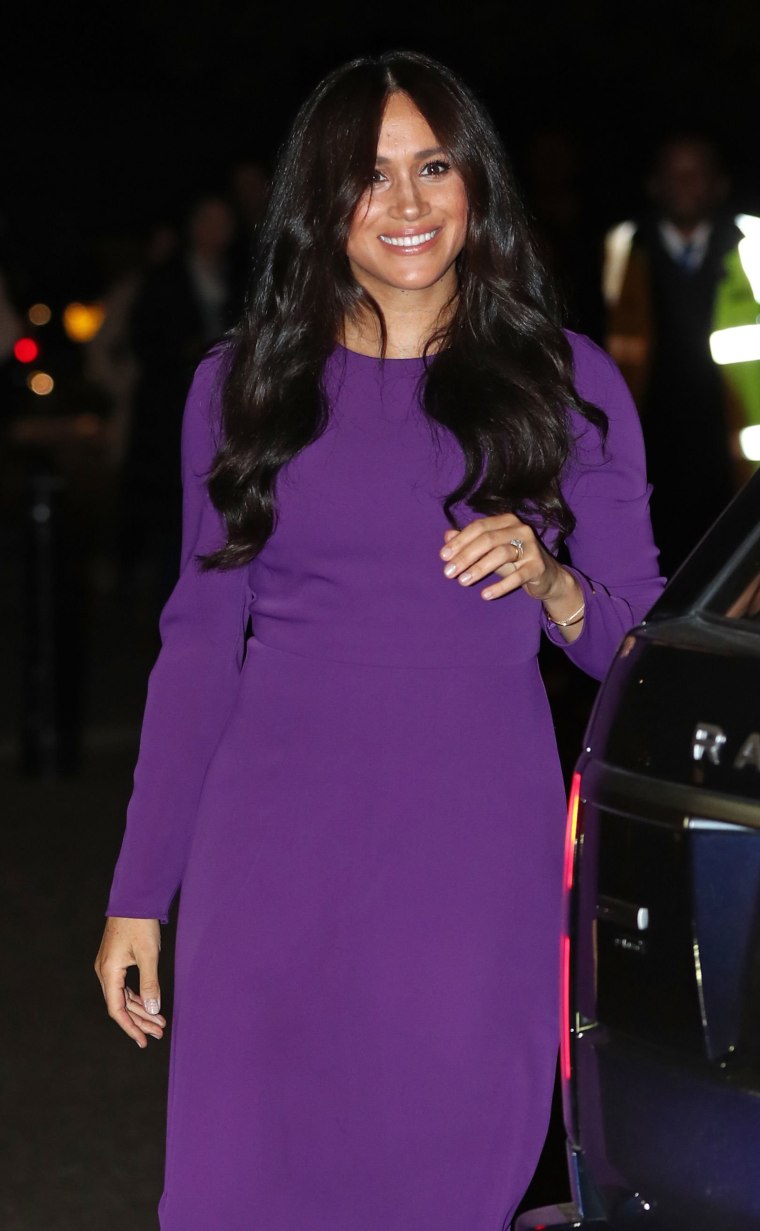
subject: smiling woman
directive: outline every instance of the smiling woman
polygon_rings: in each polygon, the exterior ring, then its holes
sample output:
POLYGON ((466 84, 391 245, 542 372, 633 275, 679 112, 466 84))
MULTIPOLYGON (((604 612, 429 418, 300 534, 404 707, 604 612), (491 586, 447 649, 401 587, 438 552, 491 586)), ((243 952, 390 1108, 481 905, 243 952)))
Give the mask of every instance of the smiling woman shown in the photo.
POLYGON ((162 616, 163 647, 152 676, 132 799, 97 966, 112 1016, 140 1046, 163 1035, 157 968, 159 928, 181 883, 165 1190, 159 1207, 164 1231, 503 1231, 528 1184, 547 1129, 558 1039, 557 976, 565 804, 557 750, 536 659, 542 629, 591 675, 602 675, 620 639, 659 591, 638 418, 615 366, 592 342, 561 331, 497 134, 479 104, 449 69, 406 51, 348 64, 322 82, 300 113, 277 170, 245 317, 227 343, 200 365, 188 399, 183 440, 185 499, 182 574, 162 616), (130 964, 140 968, 140 992, 125 987, 130 964), (573 567, 555 557, 565 536, 573 567))
MULTIPOLYGON (((347 253, 353 275, 382 307, 394 292, 432 290, 441 313, 454 302, 457 286, 456 262, 466 242, 468 213, 467 192, 461 175, 452 165, 424 117, 406 93, 396 92, 389 99, 383 114, 373 180, 356 206, 348 238, 347 253)), ((417 336, 409 338, 411 355, 419 354, 427 341, 426 320, 421 320, 417 336)), ((354 329, 350 340, 361 348, 361 338, 354 329)), ((376 353, 376 337, 371 337, 369 353, 376 353)), ((433 305, 433 298, 426 298, 426 314, 433 305)))

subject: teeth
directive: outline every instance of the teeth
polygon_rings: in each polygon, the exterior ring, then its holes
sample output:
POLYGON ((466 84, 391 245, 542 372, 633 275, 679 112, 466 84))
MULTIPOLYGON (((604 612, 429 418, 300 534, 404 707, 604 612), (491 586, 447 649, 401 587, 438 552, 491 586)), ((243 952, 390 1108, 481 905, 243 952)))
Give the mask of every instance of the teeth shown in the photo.
POLYGON ((433 238, 437 232, 433 229, 432 231, 413 236, 393 237, 381 235, 380 238, 383 242, 390 245, 409 248, 419 246, 433 238))

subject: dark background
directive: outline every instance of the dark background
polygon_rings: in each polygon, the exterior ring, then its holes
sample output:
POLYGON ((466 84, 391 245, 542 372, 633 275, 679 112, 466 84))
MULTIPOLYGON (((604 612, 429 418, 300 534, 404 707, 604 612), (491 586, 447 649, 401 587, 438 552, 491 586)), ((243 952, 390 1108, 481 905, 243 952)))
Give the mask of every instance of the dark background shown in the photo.
POLYGON ((127 6, 17 6, 3 17, 4 42, 8 53, 0 84, 3 102, 6 185, 0 204, 6 216, 6 241, 34 272, 36 295, 64 277, 69 294, 87 294, 95 239, 104 233, 128 231, 180 213, 190 194, 222 181, 229 164, 242 157, 273 158, 299 102, 324 72, 353 55, 404 46, 434 54, 462 73, 488 104, 518 165, 532 135, 546 127, 563 129, 582 141, 591 208, 603 223, 631 214, 638 204, 642 176, 654 138, 673 127, 705 127, 717 137, 736 179, 737 197, 746 210, 760 204, 756 125, 760 6, 753 0, 730 0, 710 6, 679 0, 621 2, 536 0, 449 5, 361 5, 333 0, 298 14, 288 3, 214 3, 193 16, 190 5, 135 0, 127 6))
MULTIPOLYGON (((299 103, 323 73, 353 55, 404 46, 433 54, 461 72, 490 106, 522 176, 532 138, 542 130, 560 130, 581 143, 586 225, 600 235, 607 224, 639 213, 647 161, 657 136, 677 128, 703 128, 717 138, 734 178, 734 204, 752 213, 760 210, 757 123, 760 6, 756 0, 728 0, 711 7, 682 2, 470 3, 459 7, 326 4, 302 16, 286 4, 209 4, 196 16, 188 5, 142 1, 126 6, 19 6, 2 16, 4 63, 0 79, 3 143, 0 213, 0 265, 8 270, 21 312, 37 299, 59 304, 102 291, 101 252, 113 237, 146 234, 153 222, 178 220, 195 193, 224 185, 231 164, 246 157, 271 162, 299 103)), ((0 643, 5 652, 0 700, 0 758, 4 848, 0 889, 11 922, 5 937, 1 1057, 5 1069, 0 1220, 7 1231, 133 1231, 156 1226, 154 1209, 161 1189, 166 1041, 141 1054, 106 1017, 92 968, 129 788, 147 671, 155 649, 155 627, 135 619, 122 595, 107 588, 70 596, 67 618, 82 629, 87 648, 82 696, 82 757, 77 772, 60 778, 25 776, 19 769, 20 660, 25 617, 23 540, 10 502, 1 523, 0 643)), ((566 766, 578 748, 590 691, 578 680, 551 688, 566 766)), ((567 1196, 560 1125, 556 1120, 531 1198, 534 1204, 567 1196)), ((168 1011, 171 929, 167 929, 164 966, 168 1011)))

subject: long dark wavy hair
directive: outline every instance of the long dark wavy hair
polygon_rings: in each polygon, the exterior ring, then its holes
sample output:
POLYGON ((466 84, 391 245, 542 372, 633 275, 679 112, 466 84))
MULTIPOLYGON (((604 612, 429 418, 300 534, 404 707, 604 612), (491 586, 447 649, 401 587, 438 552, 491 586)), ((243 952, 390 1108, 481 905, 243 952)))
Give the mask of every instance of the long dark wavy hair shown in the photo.
POLYGON ((462 501, 484 516, 513 510, 543 532, 552 526, 563 538, 573 529, 574 518, 560 491, 559 478, 572 446, 568 409, 574 406, 604 434, 608 422, 602 411, 581 400, 573 387, 572 357, 501 142, 486 111, 465 85, 446 67, 420 54, 402 51, 349 62, 322 81, 300 110, 277 166, 244 317, 230 338, 222 405, 222 442, 208 478, 208 490, 227 527, 226 545, 203 559, 204 567, 232 568, 251 560, 265 544, 276 522, 276 478, 281 468, 325 430, 330 412, 322 381, 326 361, 342 334, 344 322, 369 310, 377 316, 385 350, 385 326, 380 307, 353 277, 346 252, 352 215, 372 180, 384 106, 390 94, 401 90, 415 103, 463 179, 469 205, 466 243, 457 260, 458 294, 449 320, 427 341, 422 400, 428 419, 453 433, 463 453, 462 479, 442 505, 450 524, 457 525, 453 508, 462 501))

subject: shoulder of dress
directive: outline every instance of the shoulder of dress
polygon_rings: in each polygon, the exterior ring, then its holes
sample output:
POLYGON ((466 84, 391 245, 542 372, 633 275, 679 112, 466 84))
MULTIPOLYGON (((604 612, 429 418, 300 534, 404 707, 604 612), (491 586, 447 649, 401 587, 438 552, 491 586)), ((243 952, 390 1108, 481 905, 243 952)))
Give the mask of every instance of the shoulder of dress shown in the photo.
POLYGON ((228 370, 233 351, 230 342, 222 341, 215 344, 200 361, 195 370, 192 386, 213 389, 221 385, 228 370))
POLYGON ((565 334, 570 344, 573 359, 574 381, 577 393, 583 400, 594 403, 603 398, 609 390, 611 383, 621 377, 615 362, 603 348, 586 335, 564 330, 565 334))

